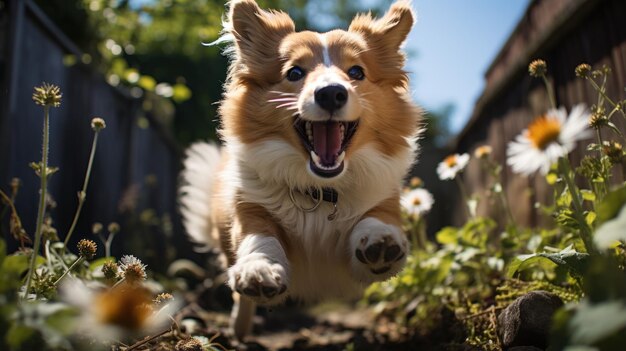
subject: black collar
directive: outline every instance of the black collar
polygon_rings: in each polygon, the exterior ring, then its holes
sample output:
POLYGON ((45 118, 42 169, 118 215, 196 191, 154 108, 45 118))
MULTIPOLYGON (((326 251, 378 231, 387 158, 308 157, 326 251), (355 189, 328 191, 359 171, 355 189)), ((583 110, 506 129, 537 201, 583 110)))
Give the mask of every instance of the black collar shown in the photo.
MULTIPOLYGON (((321 188, 322 190, 322 200, 328 202, 335 204, 337 203, 338 199, 338 195, 337 191, 333 188, 321 188)), ((320 196, 319 192, 320 193, 318 188, 311 188, 306 191, 306 193, 316 200, 319 200, 320 196)))

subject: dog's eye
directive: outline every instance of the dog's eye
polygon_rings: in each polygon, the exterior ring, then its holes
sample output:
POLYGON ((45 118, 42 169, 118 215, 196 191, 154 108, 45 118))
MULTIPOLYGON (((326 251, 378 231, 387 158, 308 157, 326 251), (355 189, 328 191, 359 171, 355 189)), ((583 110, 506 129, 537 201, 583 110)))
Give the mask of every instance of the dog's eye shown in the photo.
POLYGON ((365 77, 365 75, 363 71, 363 68, 359 66, 353 66, 349 69, 348 69, 347 73, 350 78, 357 80, 363 80, 365 77))
POLYGON ((301 79, 305 76, 305 73, 303 69, 297 66, 295 66, 288 70, 286 76, 287 80, 292 81, 297 81, 301 79))

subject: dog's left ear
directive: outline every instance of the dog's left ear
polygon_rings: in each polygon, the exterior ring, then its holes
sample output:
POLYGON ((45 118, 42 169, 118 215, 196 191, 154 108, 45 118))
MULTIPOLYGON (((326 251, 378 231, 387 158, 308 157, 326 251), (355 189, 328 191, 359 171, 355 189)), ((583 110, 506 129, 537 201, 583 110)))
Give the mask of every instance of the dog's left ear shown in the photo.
POLYGON ((278 47, 282 39, 289 34, 295 31, 295 24, 286 13, 275 11, 266 11, 260 8, 254 0, 234 0, 230 2, 229 21, 232 27, 230 31, 234 38, 237 57, 252 76, 263 79, 267 79, 266 75, 270 74, 275 67, 278 73, 280 69, 278 53, 278 47))
MULTIPOLYGON (((389 79, 397 74, 401 71, 404 64, 405 56, 400 50, 401 46, 405 41, 414 23, 415 16, 411 7, 411 2, 407 0, 401 0, 394 3, 383 17, 379 19, 372 18, 371 14, 363 14, 356 16, 350 24, 349 31, 361 34, 368 44, 370 50, 375 56, 382 75, 389 79)), ((402 70, 401 75, 405 73, 402 70)))

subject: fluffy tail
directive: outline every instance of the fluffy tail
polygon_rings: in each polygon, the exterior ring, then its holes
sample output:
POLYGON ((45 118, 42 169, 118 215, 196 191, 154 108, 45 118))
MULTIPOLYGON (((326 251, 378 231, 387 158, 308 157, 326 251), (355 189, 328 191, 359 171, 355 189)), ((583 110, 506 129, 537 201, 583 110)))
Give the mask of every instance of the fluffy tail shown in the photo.
POLYGON ((192 240, 207 249, 219 249, 219 241, 211 219, 211 202, 214 184, 220 162, 221 155, 218 146, 204 142, 200 142, 191 145, 185 152, 184 168, 181 174, 181 185, 179 189, 179 203, 185 229, 192 240))

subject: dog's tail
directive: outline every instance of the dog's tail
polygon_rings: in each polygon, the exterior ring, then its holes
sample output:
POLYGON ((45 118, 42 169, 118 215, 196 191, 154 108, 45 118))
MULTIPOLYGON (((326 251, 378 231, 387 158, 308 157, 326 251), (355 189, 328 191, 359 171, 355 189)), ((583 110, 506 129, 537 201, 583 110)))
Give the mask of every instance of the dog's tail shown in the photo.
POLYGON ((183 219, 183 224, 191 239, 205 249, 219 249, 219 239, 212 220, 212 205, 211 201, 216 177, 220 162, 221 154, 218 146, 204 142, 199 142, 191 145, 185 152, 184 168, 181 174, 181 184, 178 195, 180 208, 183 219))

